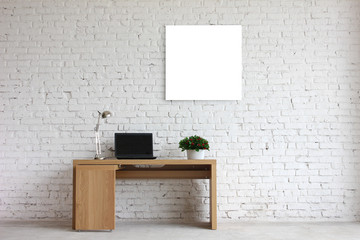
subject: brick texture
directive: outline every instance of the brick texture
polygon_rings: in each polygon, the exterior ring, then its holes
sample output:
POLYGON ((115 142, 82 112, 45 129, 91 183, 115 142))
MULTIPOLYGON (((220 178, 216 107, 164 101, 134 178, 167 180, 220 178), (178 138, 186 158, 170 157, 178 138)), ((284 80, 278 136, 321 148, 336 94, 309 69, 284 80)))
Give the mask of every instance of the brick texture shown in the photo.
MULTIPOLYGON (((200 135, 209 140, 211 148, 206 157, 218 159, 218 221, 257 220, 337 220, 342 221, 359 219, 360 203, 360 97, 360 0, 258 0, 254 1, 176 0, 172 1, 140 0, 65 1, 61 0, 0 0, 0 219, 67 219, 71 218, 72 200, 72 158, 92 158, 95 150, 94 132, 97 110, 111 110, 115 115, 101 126, 103 147, 106 156, 112 156, 113 132, 154 132, 155 155, 161 157, 184 157, 177 144, 181 138, 194 134, 200 135), (165 24, 239 24, 243 26, 243 101, 165 101, 164 59, 165 55, 165 24)), ((152 180, 144 181, 129 180, 117 182, 117 219, 172 219, 176 221, 202 221, 208 219, 208 187, 206 180, 152 180)))

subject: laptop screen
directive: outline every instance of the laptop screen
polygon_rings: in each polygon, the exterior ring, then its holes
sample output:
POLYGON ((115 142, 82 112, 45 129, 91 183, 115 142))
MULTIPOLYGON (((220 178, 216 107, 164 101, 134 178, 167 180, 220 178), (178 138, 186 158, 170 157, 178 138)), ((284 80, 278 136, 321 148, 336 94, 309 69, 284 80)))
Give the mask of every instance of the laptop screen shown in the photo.
POLYGON ((152 133, 115 133, 115 154, 116 156, 127 155, 147 155, 152 156, 153 154, 153 150, 152 133))

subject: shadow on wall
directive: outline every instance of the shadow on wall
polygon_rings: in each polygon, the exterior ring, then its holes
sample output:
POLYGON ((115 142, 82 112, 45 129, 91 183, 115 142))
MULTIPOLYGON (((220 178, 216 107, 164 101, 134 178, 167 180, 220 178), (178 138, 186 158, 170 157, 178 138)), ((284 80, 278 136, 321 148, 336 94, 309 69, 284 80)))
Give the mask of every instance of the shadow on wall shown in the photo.
POLYGON ((49 179, 48 187, 49 185, 48 193, 49 191, 49 200, 48 198, 49 203, 44 204, 43 206, 46 212, 42 218, 70 219, 72 219, 72 203, 73 189, 72 178, 73 172, 72 161, 70 165, 66 165, 67 167, 66 169, 60 170, 57 172, 53 172, 52 176, 49 176, 48 181, 49 179))
POLYGON ((166 179, 162 180, 117 180, 116 191, 116 215, 117 219, 130 219, 143 221, 150 220, 162 220, 178 222, 201 222, 205 219, 209 219, 209 193, 206 189, 207 182, 202 180, 187 180, 166 179))
POLYGON ((32 161, 33 166, 31 167, 32 171, 22 170, 17 170, 17 176, 12 181, 21 182, 21 184, 12 185, 12 189, 7 197, 0 203, 0 207, 5 210, 5 211, 1 218, 24 219, 71 219, 72 215, 72 164, 50 164, 46 165, 32 161))
MULTIPOLYGON (((346 210, 351 212, 358 222, 360 219, 360 161, 359 157, 360 151, 360 63, 359 45, 354 46, 354 42, 360 42, 360 32, 351 30, 352 27, 359 29, 360 25, 358 22, 354 25, 347 31, 341 32, 345 35, 337 39, 342 46, 349 46, 350 51, 342 50, 334 52, 338 58, 336 62, 334 58, 329 60, 334 67, 328 74, 336 78, 338 84, 336 94, 337 109, 332 109, 338 120, 338 124, 334 124, 331 130, 339 131, 339 136, 332 137, 331 141, 335 142, 341 142, 343 137, 347 139, 343 146, 343 151, 332 150, 332 155, 342 159, 342 176, 333 176, 338 181, 334 182, 335 187, 339 184, 343 183, 343 206, 337 206, 341 210, 346 210), (349 175, 353 179, 348 179, 349 175)), ((358 11, 350 11, 349 18, 357 18, 358 11)), ((340 166, 335 162, 331 168, 336 169, 340 166)))

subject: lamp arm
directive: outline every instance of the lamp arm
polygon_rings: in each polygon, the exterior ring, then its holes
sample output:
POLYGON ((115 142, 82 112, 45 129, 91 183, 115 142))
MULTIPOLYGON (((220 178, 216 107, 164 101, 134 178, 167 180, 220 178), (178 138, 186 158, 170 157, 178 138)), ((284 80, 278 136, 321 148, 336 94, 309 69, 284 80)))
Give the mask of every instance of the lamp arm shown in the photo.
POLYGON ((98 118, 96 126, 94 130, 95 130, 95 135, 96 153, 94 159, 104 159, 104 157, 101 157, 101 147, 100 134, 99 130, 100 124, 100 119, 102 118, 106 118, 112 115, 110 111, 104 111, 102 114, 99 110, 98 113, 98 118))
POLYGON ((96 152, 95 159, 99 159, 101 156, 101 147, 100 140, 100 136, 98 131, 95 132, 95 136, 96 152))
POLYGON ((96 132, 100 131, 99 130, 100 122, 101 114, 98 110, 99 116, 98 114, 98 119, 95 129, 96 132))

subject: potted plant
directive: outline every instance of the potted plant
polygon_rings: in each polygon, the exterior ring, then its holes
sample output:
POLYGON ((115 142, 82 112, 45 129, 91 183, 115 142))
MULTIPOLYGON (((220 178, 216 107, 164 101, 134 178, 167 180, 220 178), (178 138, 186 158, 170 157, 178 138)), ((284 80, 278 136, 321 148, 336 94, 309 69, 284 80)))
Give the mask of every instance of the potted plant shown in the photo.
POLYGON ((187 137, 183 139, 179 142, 179 148, 183 151, 187 150, 187 158, 190 159, 204 159, 204 152, 205 150, 209 150, 209 144, 207 140, 200 137, 196 135, 188 137, 187 137))

